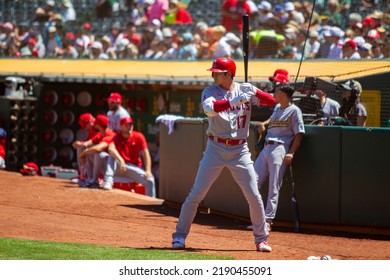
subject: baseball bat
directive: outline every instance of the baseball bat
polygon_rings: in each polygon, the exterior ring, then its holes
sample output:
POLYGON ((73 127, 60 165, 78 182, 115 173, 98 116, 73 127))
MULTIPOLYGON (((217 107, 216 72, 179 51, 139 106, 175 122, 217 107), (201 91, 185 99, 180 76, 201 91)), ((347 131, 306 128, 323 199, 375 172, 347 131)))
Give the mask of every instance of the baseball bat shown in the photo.
POLYGON ((295 232, 300 232, 300 222, 298 204, 296 194, 295 184, 293 176, 292 164, 290 164, 289 169, 290 173, 290 177, 292 190, 292 204, 293 212, 294 224, 294 228, 295 232))
POLYGON ((242 21, 243 25, 242 34, 243 50, 244 68, 245 82, 248 82, 248 63, 249 43, 249 18, 248 14, 244 14, 242 17, 242 21))

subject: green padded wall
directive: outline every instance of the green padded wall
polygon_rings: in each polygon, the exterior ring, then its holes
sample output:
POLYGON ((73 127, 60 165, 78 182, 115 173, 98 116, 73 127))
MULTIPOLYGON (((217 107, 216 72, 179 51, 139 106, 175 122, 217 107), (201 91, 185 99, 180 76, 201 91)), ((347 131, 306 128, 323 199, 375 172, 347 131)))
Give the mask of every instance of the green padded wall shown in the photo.
MULTIPOLYGON (((305 126, 306 132, 300 147, 295 156, 293 163, 293 173, 300 212, 301 222, 320 223, 338 223, 340 216, 340 162, 341 140, 341 127, 331 126, 322 127, 316 126, 305 126)), ((290 174, 287 168, 285 175, 284 183, 282 187, 276 219, 283 220, 292 220, 291 191, 290 174)))
POLYGON ((390 165, 389 161, 390 151, 390 129, 384 128, 368 128, 346 127, 342 131, 342 166, 341 211, 341 224, 348 224, 374 226, 390 226, 390 165))

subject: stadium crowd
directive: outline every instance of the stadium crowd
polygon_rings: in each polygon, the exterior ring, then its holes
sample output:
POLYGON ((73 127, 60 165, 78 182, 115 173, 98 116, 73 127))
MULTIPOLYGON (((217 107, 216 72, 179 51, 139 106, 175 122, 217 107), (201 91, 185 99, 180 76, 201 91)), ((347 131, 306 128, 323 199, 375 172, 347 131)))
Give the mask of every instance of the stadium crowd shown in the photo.
POLYGON ((47 0, 30 16, 31 20, 18 22, 8 20, 1 22, 0 39, 0 56, 18 58, 108 59, 190 60, 211 59, 218 57, 243 58, 241 46, 241 18, 243 14, 249 14, 251 20, 250 43, 250 58, 283 59, 293 60, 306 59, 380 59, 390 57, 390 4, 386 1, 351 1, 345 0, 297 1, 293 2, 273 1, 220 0, 217 10, 210 11, 218 18, 211 21, 209 17, 199 19, 199 11, 194 10, 195 5, 207 8, 211 1, 147 0, 93 0, 95 9, 91 18, 86 21, 83 9, 76 9, 71 0, 47 0), (106 31, 102 29, 103 24, 110 24, 106 31), (181 4, 190 2, 187 7, 181 4))

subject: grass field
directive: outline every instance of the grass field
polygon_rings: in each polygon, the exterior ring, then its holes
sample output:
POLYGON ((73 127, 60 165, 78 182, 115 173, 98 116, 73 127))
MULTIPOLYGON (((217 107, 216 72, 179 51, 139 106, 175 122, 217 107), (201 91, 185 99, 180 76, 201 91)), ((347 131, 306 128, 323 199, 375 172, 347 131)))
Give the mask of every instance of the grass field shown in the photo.
POLYGON ((234 258, 184 252, 176 252, 169 250, 143 249, 90 245, 71 243, 64 243, 40 241, 6 238, 0 238, 0 260, 231 260, 234 258))

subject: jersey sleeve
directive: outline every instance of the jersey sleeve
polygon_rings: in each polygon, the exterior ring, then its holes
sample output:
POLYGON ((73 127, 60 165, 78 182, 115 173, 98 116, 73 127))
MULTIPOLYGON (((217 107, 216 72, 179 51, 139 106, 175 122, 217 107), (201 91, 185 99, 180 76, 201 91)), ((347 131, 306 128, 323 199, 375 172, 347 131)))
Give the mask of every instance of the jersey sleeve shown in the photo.
POLYGON ((204 111, 207 116, 212 117, 218 115, 218 114, 214 109, 214 103, 216 100, 214 96, 212 94, 212 90, 211 92, 210 87, 207 88, 203 90, 201 98, 202 98, 202 106, 204 111))
POLYGON ((255 91, 255 105, 261 106, 262 105, 272 107, 276 105, 276 101, 274 97, 269 93, 263 91, 253 86, 253 88, 255 91))
POLYGON ((299 133, 305 133, 305 128, 302 113, 300 109, 296 106, 294 105, 292 105, 296 107, 295 110, 295 112, 293 120, 294 121, 293 126, 294 133, 295 135, 299 133))

